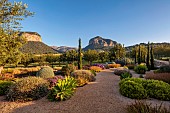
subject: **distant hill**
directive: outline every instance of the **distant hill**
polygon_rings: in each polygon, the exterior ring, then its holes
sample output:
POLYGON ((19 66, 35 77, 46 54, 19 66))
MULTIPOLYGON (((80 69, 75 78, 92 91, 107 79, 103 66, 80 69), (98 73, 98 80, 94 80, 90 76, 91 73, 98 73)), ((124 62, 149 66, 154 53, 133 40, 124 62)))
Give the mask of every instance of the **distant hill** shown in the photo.
POLYGON ((24 47, 20 48, 20 51, 24 53, 39 54, 45 54, 52 53, 54 54, 58 52, 49 46, 43 43, 42 40, 41 35, 36 32, 20 32, 20 33, 19 35, 24 37, 25 38, 26 38, 27 43, 22 46, 24 47))
POLYGON ((20 50, 20 51, 24 53, 39 54, 43 54, 54 53, 52 54, 58 53, 58 52, 49 46, 43 43, 44 42, 34 41, 29 41, 24 45, 23 46, 20 50))
MULTIPOLYGON (((158 47, 159 46, 166 47, 170 47, 170 43, 168 42, 163 42, 161 43, 153 43, 153 47, 158 47)), ((136 46, 138 45, 140 44, 135 44, 135 45, 124 47, 127 49, 125 50, 130 50, 136 46)), ((147 43, 140 43, 141 46, 142 45, 147 46, 147 43)))
POLYGON ((60 53, 63 53, 70 50, 76 50, 78 49, 74 47, 62 46, 59 47, 55 46, 51 46, 52 48, 60 53))
POLYGON ((85 51, 89 49, 94 50, 94 49, 97 50, 103 50, 108 49, 114 47, 117 43, 117 42, 110 39, 106 39, 99 36, 97 36, 89 40, 89 45, 88 45, 84 48, 82 49, 85 51))

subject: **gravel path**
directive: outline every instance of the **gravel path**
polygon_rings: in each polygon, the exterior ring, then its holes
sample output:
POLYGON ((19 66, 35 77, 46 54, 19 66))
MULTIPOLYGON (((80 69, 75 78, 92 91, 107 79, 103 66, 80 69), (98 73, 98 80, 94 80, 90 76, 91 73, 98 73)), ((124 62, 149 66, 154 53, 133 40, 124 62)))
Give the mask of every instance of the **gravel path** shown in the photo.
MULTIPOLYGON (((35 101, 23 103, 10 102, 4 101, 2 95, 0 98, 0 113, 126 113, 126 112, 125 108, 128 103, 134 102, 134 100, 121 96, 119 92, 119 88, 118 84, 120 80, 118 76, 114 75, 112 71, 108 70, 99 73, 96 77, 96 81, 87 85, 83 87, 78 88, 74 96, 70 99, 66 101, 60 102, 50 102, 45 98, 35 101)), ((152 104, 156 104, 160 105, 161 101, 154 99, 147 99, 147 101, 154 103, 152 104)), ((166 106, 170 106, 170 102, 168 101, 164 101, 164 105, 166 106)))

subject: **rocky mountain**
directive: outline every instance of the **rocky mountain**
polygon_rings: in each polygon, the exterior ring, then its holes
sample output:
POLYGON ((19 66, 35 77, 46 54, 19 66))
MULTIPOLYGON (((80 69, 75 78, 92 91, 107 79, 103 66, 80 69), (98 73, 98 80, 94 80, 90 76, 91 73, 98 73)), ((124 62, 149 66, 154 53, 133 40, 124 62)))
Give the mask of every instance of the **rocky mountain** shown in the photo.
POLYGON ((56 50, 47 45, 42 42, 42 38, 41 37, 38 33, 34 32, 21 32, 20 35, 21 36, 25 37, 27 41, 27 43, 22 46, 24 47, 20 48, 20 51, 24 53, 39 54, 43 54, 54 53, 52 54, 58 53, 56 50))
POLYGON ((42 42, 42 40, 41 35, 40 35, 36 32, 20 32, 20 36, 24 36, 22 37, 26 38, 27 41, 35 41, 42 42))
POLYGON ((117 44, 117 42, 110 39, 106 39, 99 36, 97 36, 89 40, 89 45, 86 46, 83 50, 85 51, 89 49, 94 50, 92 49, 98 50, 107 49, 113 47, 117 44))
POLYGON ((76 50, 78 49, 74 47, 62 46, 59 47, 55 46, 51 46, 52 48, 60 53, 63 53, 70 50, 76 50))

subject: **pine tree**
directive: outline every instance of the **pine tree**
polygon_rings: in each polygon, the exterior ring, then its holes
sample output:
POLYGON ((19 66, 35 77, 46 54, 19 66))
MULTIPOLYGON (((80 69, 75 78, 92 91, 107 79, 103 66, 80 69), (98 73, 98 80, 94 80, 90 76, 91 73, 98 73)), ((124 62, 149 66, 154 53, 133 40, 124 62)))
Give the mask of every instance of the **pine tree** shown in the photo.
POLYGON ((139 44, 138 56, 138 64, 141 64, 141 53, 140 46, 139 44))
POLYGON ((148 42, 147 52, 147 56, 146 63, 148 70, 150 70, 150 43, 148 42))
POLYGON ((81 39, 79 37, 79 41, 78 54, 78 69, 82 69, 82 54, 81 43, 81 39))
POLYGON ((154 61, 153 48, 153 44, 151 44, 150 56, 151 56, 150 60, 151 66, 152 71, 154 68, 154 61))

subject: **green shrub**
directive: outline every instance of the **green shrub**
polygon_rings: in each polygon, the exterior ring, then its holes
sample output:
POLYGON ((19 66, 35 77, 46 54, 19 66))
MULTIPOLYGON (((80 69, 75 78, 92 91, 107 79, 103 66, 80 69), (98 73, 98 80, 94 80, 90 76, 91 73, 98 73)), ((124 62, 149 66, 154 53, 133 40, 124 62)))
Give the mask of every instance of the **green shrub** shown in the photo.
POLYGON ((145 74, 145 73, 147 70, 147 66, 145 65, 139 65, 135 67, 134 70, 136 73, 141 74, 145 74))
POLYGON ((122 79, 119 83, 119 85, 120 85, 126 81, 133 81, 137 83, 142 84, 143 83, 143 79, 139 78, 124 78, 126 79, 122 79))
POLYGON ((153 72, 158 73, 170 73, 170 66, 161 66, 163 67, 159 67, 161 68, 153 72))
POLYGON ((132 76, 133 75, 129 72, 124 72, 126 73, 121 74, 120 78, 121 80, 127 78, 131 78, 132 76))
POLYGON ((67 65, 62 67, 61 72, 62 70, 62 75, 65 76, 70 76, 71 73, 75 70, 75 66, 71 64, 69 64, 67 65))
POLYGON ((44 67, 42 68, 37 72, 36 76, 38 77, 45 78, 49 78, 54 77, 54 73, 52 68, 50 67, 44 67))
POLYGON ((55 84, 57 85, 53 87, 48 96, 48 99, 52 101, 58 101, 62 100, 61 101, 69 99, 74 93, 75 89, 77 85, 77 84, 76 80, 72 77, 69 76, 67 77, 66 78, 62 80, 63 79, 59 79, 57 84, 55 84))
POLYGON ((91 82, 95 80, 94 74, 90 71, 88 70, 77 70, 71 73, 72 78, 73 77, 77 80, 78 86, 82 86, 88 83, 89 82, 91 82))
POLYGON ((145 77, 141 74, 140 73, 139 78, 143 78, 145 77))
POLYGON ((124 96, 134 99, 142 99, 147 98, 147 92, 142 85, 133 81, 126 81, 120 85, 120 93, 124 96))
POLYGON ((170 98, 170 84, 166 83, 162 81, 154 80, 147 80, 146 84, 144 84, 145 88, 146 89, 148 94, 150 97, 162 100, 168 100, 169 102, 170 98))
POLYGON ((135 65, 133 64, 129 64, 125 66, 129 67, 127 68, 130 69, 134 69, 135 65))
POLYGON ((47 81, 42 78, 36 77, 24 77, 26 78, 22 78, 17 81, 10 87, 8 92, 6 96, 6 99, 10 101, 29 101, 38 99, 45 96, 48 92, 48 88, 49 84, 47 81))
MULTIPOLYGON (((153 98, 159 99, 161 100, 165 100, 169 101, 170 99, 170 84, 167 83, 162 81, 154 80, 144 80, 140 78, 126 78, 122 80, 121 80, 120 84, 119 82, 120 90, 121 94, 130 98, 140 99, 141 97, 134 96, 138 90, 142 90, 141 93, 142 93, 144 87, 144 90, 146 90, 147 96, 153 98), (142 89, 141 87, 142 85, 142 89)), ((146 98, 146 95, 143 95, 143 99, 144 98, 146 98)))
POLYGON ((14 83, 11 81, 1 81, 0 79, 0 96, 3 95, 5 95, 8 91, 9 87, 14 83))
POLYGON ((160 105, 152 106, 152 104, 151 103, 147 103, 145 100, 144 102, 137 100, 139 101, 136 101, 130 105, 127 105, 127 110, 128 112, 126 113, 170 113, 170 107, 168 110, 167 108, 162 106, 162 102, 160 105))
POLYGON ((124 73, 129 72, 129 70, 123 67, 119 67, 116 69, 114 69, 114 74, 119 75, 119 76, 124 73))
POLYGON ((97 75, 95 71, 94 70, 90 70, 90 71, 95 77, 97 75))

